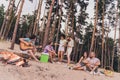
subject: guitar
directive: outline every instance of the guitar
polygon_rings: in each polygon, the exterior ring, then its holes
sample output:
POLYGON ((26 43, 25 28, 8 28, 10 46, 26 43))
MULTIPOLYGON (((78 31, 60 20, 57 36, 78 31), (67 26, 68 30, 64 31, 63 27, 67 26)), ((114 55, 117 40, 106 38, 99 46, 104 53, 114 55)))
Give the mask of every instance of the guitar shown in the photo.
POLYGON ((42 46, 36 46, 29 42, 26 44, 22 42, 20 42, 20 49, 22 50, 26 50, 36 48, 40 48, 41 50, 42 46))
POLYGON ((34 47, 32 43, 24 44, 26 43, 20 42, 20 49, 22 50, 33 49, 34 47))

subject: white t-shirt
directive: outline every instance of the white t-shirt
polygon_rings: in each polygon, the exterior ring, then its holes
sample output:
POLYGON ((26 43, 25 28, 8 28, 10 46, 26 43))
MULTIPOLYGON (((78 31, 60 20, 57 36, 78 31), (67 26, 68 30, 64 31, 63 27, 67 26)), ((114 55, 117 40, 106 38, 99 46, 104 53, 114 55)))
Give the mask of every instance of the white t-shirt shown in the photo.
POLYGON ((66 44, 66 40, 60 40, 60 44, 59 42, 60 46, 61 47, 62 47, 66 44))
POLYGON ((74 46, 74 40, 72 39, 68 42, 68 47, 69 45, 72 49, 74 46))
POLYGON ((94 67, 97 62, 99 62, 101 61, 97 58, 87 58, 87 61, 90 63, 91 67, 94 67))

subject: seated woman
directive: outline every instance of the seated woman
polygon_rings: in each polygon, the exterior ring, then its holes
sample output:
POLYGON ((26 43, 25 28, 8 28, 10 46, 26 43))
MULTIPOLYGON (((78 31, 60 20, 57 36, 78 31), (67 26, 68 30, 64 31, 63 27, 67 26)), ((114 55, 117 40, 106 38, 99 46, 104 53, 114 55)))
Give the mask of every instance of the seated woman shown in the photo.
POLYGON ((48 42, 48 46, 47 44, 46 47, 44 49, 44 53, 45 53, 49 54, 51 63, 53 63, 53 58, 54 58, 56 54, 55 49, 54 51, 52 44, 53 46, 53 42, 49 41, 51 42, 48 42))
POLYGON ((75 70, 84 70, 84 68, 86 65, 85 60, 86 62, 87 56, 88 58, 87 52, 84 52, 83 56, 82 56, 77 64, 78 65, 72 68, 75 70))
POLYGON ((4 63, 9 64, 13 64, 17 66, 23 66, 23 67, 27 64, 26 60, 17 55, 12 52, 6 51, 1 51, 0 53, 1 57, 4 62, 4 63))

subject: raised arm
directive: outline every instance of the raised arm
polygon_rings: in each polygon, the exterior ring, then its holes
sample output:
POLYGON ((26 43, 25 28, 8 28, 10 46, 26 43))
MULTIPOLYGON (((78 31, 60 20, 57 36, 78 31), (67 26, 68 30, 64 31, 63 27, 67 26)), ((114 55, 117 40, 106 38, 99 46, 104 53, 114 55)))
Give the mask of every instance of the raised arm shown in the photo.
POLYGON ((80 63, 83 59, 83 57, 81 57, 78 63, 80 64, 80 63))

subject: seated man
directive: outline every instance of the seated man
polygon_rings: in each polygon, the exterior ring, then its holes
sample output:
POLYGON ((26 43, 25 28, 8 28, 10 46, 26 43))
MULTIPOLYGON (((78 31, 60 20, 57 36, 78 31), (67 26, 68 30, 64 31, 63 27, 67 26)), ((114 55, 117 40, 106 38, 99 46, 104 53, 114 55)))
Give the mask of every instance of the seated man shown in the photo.
POLYGON ((53 58, 55 57, 56 53, 52 46, 53 44, 54 43, 50 41, 48 44, 48 46, 47 44, 45 48, 44 49, 44 53, 48 53, 49 54, 51 63, 53 63, 53 58))
POLYGON ((100 60, 97 58, 96 57, 94 52, 92 52, 91 51, 90 56, 91 57, 87 58, 86 63, 86 68, 89 72, 90 70, 90 74, 94 74, 98 72, 98 68, 100 64, 100 60))
POLYGON ((6 51, 1 51, 0 54, 3 61, 7 64, 13 64, 17 66, 23 66, 27 63, 26 60, 17 55, 12 52, 6 51))
POLYGON ((31 56, 37 61, 39 61, 35 56, 36 49, 34 44, 36 39, 36 36, 34 35, 30 36, 32 37, 26 38, 22 38, 18 39, 20 40, 20 49, 23 51, 28 51, 28 54, 29 52, 31 56))

